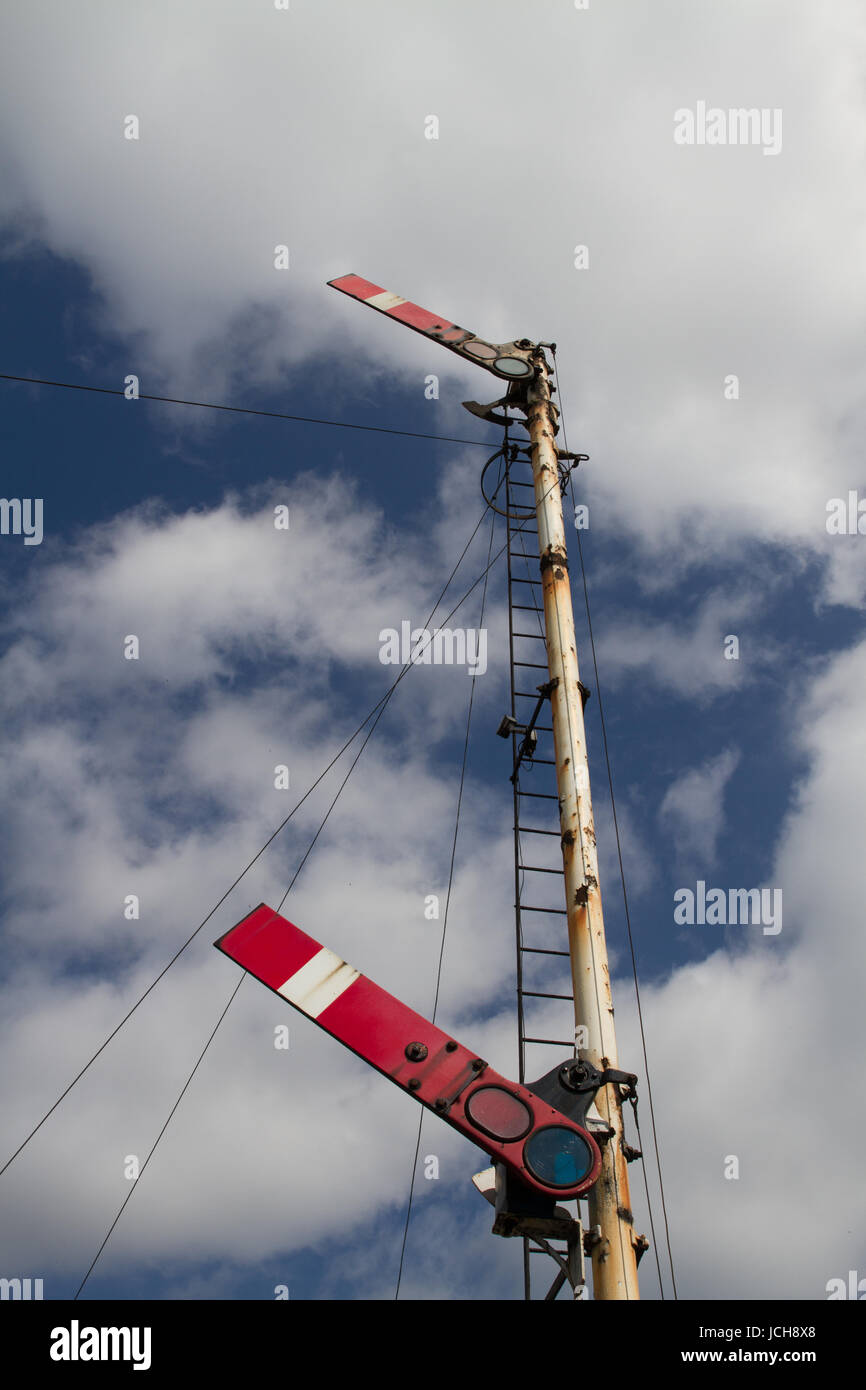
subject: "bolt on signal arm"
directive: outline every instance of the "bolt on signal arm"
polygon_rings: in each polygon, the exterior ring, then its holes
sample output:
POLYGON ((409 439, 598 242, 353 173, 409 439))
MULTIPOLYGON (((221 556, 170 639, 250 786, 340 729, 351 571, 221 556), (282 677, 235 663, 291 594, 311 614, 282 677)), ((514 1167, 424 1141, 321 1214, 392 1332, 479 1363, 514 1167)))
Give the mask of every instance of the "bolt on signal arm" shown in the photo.
MULTIPOLYGON (((435 1113, 507 1169, 518 1182, 542 1198, 568 1200, 582 1196, 596 1181, 601 1163, 599 1148, 589 1131, 549 1103, 554 1072, 539 1083, 548 1098, 503 1077, 469 1049, 429 1022, 263 903, 214 943, 220 950, 356 1054, 435 1113)), ((569 1098, 582 1117, 595 1092, 569 1098)), ((568 1107, 569 1091, 561 1090, 568 1107)))

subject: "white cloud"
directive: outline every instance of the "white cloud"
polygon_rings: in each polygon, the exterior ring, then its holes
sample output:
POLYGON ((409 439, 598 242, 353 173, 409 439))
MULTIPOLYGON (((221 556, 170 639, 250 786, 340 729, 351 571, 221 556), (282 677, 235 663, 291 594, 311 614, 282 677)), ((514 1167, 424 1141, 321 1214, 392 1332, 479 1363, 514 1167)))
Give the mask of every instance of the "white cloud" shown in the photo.
POLYGON ((718 840, 725 823, 724 796, 727 783, 741 760, 738 750, 727 749, 698 768, 687 770, 669 786, 660 804, 659 815, 674 838, 677 852, 682 857, 697 856, 706 868, 711 868, 716 858, 718 840))
POLYGON ((597 641, 599 663, 607 684, 619 684, 638 675, 651 687, 672 689, 680 695, 705 702, 748 683, 777 659, 776 645, 764 630, 753 636, 763 603, 747 593, 734 590, 702 593, 695 613, 672 622, 612 616, 597 641), (726 657, 727 637, 737 636, 740 654, 736 660, 726 657))
POLYGON ((825 534, 826 500, 863 484, 862 429, 861 82, 866 23, 857 3, 841 0, 829 16, 806 0, 729 4, 721 18, 681 0, 647 18, 639 4, 576 11, 564 5, 528 26, 517 3, 468 9, 454 0, 396 15, 391 2, 251 10, 230 0, 187 3, 182 25, 167 2, 117 12, 96 0, 82 13, 31 4, 5 17, 9 71, 0 102, 6 135, 3 207, 16 219, 10 240, 19 247, 29 225, 53 252, 79 261, 90 274, 117 346, 98 370, 104 378, 138 371, 144 385, 240 397, 256 383, 292 384, 296 369, 315 358, 344 406, 350 388, 375 400, 395 370, 422 401, 424 376, 432 370, 448 382, 429 422, 453 421, 463 395, 484 396, 484 379, 443 352, 324 288, 325 281, 353 269, 493 337, 557 337, 572 444, 594 455, 587 474, 597 524, 625 533, 670 585, 707 557, 739 562, 757 538, 823 560, 829 597, 850 604, 864 595, 852 548, 825 534), (754 148, 686 148, 673 143, 673 112, 697 100, 783 109, 783 152, 770 160, 754 148), (520 58, 520 98, 503 112, 503 78, 520 58), (123 139, 123 119, 130 112, 141 118, 140 141, 123 139), (290 245, 291 270, 273 269, 274 246, 290 245), (590 270, 572 268, 576 243, 590 246, 590 270), (724 377, 740 377, 740 400, 724 400, 724 377), (440 139, 424 139, 425 116, 440 119, 440 139), (525 182, 530 170, 544 215, 536 215, 525 182))
MULTIPOLYGON (((150 692, 150 719, 123 718, 112 681, 100 697, 77 648, 91 621, 100 624, 117 557, 107 542, 86 566, 71 557, 37 584, 32 611, 50 632, 57 660, 44 668, 41 695, 17 708, 19 740, 8 774, 29 788, 10 888, 9 979, 0 996, 8 1067, 3 1103, 8 1135, 22 1136, 132 1002, 277 820, 277 795, 255 776, 271 740, 302 729, 300 787, 334 744, 317 715, 318 694, 291 685, 291 716, 276 684, 238 691, 238 638, 250 628, 244 598, 225 612, 222 659, 207 683, 211 696, 174 721, 175 737, 152 740, 161 708, 201 681, 202 655, 150 692), (45 593, 77 593, 79 622, 53 628, 45 593), (142 921, 122 921, 122 893, 141 890, 142 921), (160 810, 160 796, 188 799, 160 810)), ((782 838, 775 873, 785 895, 785 927, 779 939, 749 939, 644 989, 644 1006, 680 1283, 690 1294, 822 1297, 825 1280, 855 1265, 860 1137, 849 1059, 862 1050, 857 829, 866 813, 861 779, 866 647, 836 657, 808 694, 798 737, 810 762, 782 838), (803 1232, 787 1219, 823 1166, 848 1203, 812 1233, 809 1260, 796 1260, 803 1232), (827 1148, 817 1115, 846 1118, 827 1148), (741 1159, 737 1184, 721 1175, 729 1153, 741 1159), (751 1231, 750 1259, 742 1261, 742 1229, 751 1231), (815 864, 824 876, 816 899, 815 864)), ((404 1190, 415 1115, 410 1105, 331 1041, 282 1010, 250 980, 241 992, 104 1259, 106 1272, 155 1261, 178 1270, 203 1258, 252 1265, 279 1251, 302 1249, 391 1211, 404 1190), (290 1023, 290 1052, 273 1049, 273 1026, 290 1023)), ((5 1263, 81 1272, 124 1195, 123 1158, 146 1153, 237 977, 210 943, 257 900, 277 901, 337 783, 329 790, 231 898, 4 1178, 5 1263)), ((371 744, 286 908, 289 915, 423 1013, 431 1007, 440 924, 423 920, 424 895, 445 890, 457 770, 435 772, 408 738, 393 757, 385 740, 371 744)), ((491 826, 487 796, 469 780, 446 953, 440 1019, 507 1073, 515 1068, 511 1002, 510 849, 506 812, 491 826)), ((188 540, 183 517, 140 523, 139 544, 157 543, 167 571, 182 571, 188 540)), ((212 514, 229 572, 243 559, 256 514, 245 518, 230 505, 212 514)), ((444 1128, 433 1132, 454 1198, 466 1192, 470 1150, 444 1128)), ((439 1247, 420 1252, 406 1289, 448 1288, 439 1247)), ((626 984, 616 984, 622 1064, 640 1068, 626 984)), ((155 633, 177 622, 171 585, 152 589, 142 611, 155 633)), ((365 553, 339 550, 331 580, 347 605, 365 553)), ((533 1017, 545 1037, 569 1027, 568 1006, 550 1002, 533 1017)), ((642 1215, 636 1170, 633 1197, 642 1215)))
MULTIPOLYGON (((235 498, 212 510, 173 517, 138 512, 82 537, 78 548, 42 570, 22 599, 27 615, 3 662, 19 679, 30 661, 39 679, 4 681, 7 721, 18 733, 2 770, 15 856, 7 871, 7 982, 1 995, 7 1061, 4 1103, 8 1134, 21 1137, 126 1010, 338 749, 342 731, 353 727, 394 675, 378 663, 375 640, 382 602, 406 604, 417 550, 394 546, 388 570, 378 565, 377 513, 359 507, 342 523, 323 517, 274 541, 268 508, 235 498), (304 606, 303 563, 330 537, 326 604, 304 606), (347 699, 345 684, 322 652, 369 670, 372 695, 347 699), (141 629, 142 659, 125 664, 120 643, 131 627, 141 629), (291 763, 291 792, 273 790, 274 763, 291 763), (140 920, 124 920, 125 896, 140 896, 140 920), (274 664, 263 678, 254 667, 265 658, 274 664)), ((357 1211, 357 1192, 370 1211, 389 1206, 405 1178, 413 1108, 324 1036, 302 1026, 248 981, 211 1052, 180 1127, 163 1142, 116 1249, 138 1242, 141 1258, 246 1260, 338 1233, 357 1211), (274 1053, 273 1024, 290 1022, 291 1052, 274 1053), (290 1192, 287 1226, 271 1220, 290 1192)), ((124 1186, 122 1159, 132 1152, 142 1159, 238 975, 213 949, 212 941, 261 898, 277 904, 358 749, 358 740, 6 1177, 0 1201, 9 1204, 3 1259, 75 1270, 124 1186)), ((411 670, 334 811, 284 911, 423 1013, 431 1010, 442 921, 424 919, 425 897, 435 892, 444 906, 459 764, 435 768, 417 732, 434 702, 465 712, 470 683, 459 667, 411 670), (400 711, 400 696, 414 685, 422 691, 400 711)), ((462 1025, 504 987, 512 966, 512 940, 499 927, 510 911, 508 812, 491 817, 486 797, 470 778, 463 799, 460 843, 444 961, 441 1019, 462 1025)))
MULTIPOLYGON (((784 893, 784 926, 780 936, 766 939, 744 926, 742 945, 715 950, 704 961, 675 970, 667 982, 641 990, 678 1281, 689 1297, 823 1299, 827 1281, 866 1264, 866 1202, 861 1181, 866 1087, 853 1059, 863 1055, 864 1025, 859 986, 865 964, 860 901, 860 829, 866 817, 866 794, 862 774, 866 749, 866 643, 834 659, 808 691, 797 722, 797 744, 809 761, 780 840, 771 879, 784 893), (807 1229, 790 1214, 798 1209, 814 1214, 814 1193, 829 1194, 807 1229), (740 1179, 724 1178, 726 1156, 739 1157, 740 1179)), ((639 1046, 625 983, 617 988, 620 1057, 631 1065, 639 1046)), ((693 927, 708 940, 715 929, 693 927)))

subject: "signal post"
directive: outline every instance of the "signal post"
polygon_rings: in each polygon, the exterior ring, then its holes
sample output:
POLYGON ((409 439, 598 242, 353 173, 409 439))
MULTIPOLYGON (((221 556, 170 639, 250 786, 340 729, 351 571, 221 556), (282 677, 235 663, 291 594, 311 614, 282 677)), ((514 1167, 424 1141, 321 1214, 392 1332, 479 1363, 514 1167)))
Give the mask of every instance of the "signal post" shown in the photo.
MULTIPOLYGON (((514 400, 526 413, 534 484, 549 674, 552 687, 550 696, 559 804, 570 958, 579 1056, 602 1072, 618 1067, 611 988, 600 891, 581 692, 559 480, 559 461, 555 442, 557 409, 551 398, 548 363, 540 347, 531 354, 537 371, 525 387, 525 401, 514 400)), ((637 1263, 624 1143, 622 1106, 617 1085, 609 1082, 597 1091, 596 1107, 612 1133, 602 1147, 602 1172, 588 1194, 594 1297, 607 1300, 639 1299, 637 1263)))
POLYGON ((524 338, 497 345, 359 276, 350 273, 328 283, 333 287, 432 340, 509 384, 505 397, 489 406, 465 403, 474 415, 502 423, 492 407, 503 405, 519 409, 526 417, 534 485, 559 806, 570 961, 572 975, 578 1059, 527 1088, 555 1095, 557 1105, 579 1105, 574 1093, 595 1093, 595 1120, 579 1111, 601 1144, 600 1174, 586 1194, 591 1219, 587 1242, 592 1261, 594 1298, 608 1300, 638 1300, 637 1260, 647 1241, 634 1235, 626 1161, 622 1106, 637 1078, 618 1069, 612 997, 599 880, 579 673, 560 488, 560 454, 555 444, 558 411, 551 398, 550 373, 543 347, 524 338))

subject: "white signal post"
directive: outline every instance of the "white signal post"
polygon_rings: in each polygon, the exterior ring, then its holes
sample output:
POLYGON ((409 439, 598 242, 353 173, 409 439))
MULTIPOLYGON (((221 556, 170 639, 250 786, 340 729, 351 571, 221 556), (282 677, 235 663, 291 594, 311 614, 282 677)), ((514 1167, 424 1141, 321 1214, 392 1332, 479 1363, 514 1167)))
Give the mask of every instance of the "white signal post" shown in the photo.
MULTIPOLYGON (((551 398, 548 363, 540 347, 533 355, 538 370, 526 389, 525 406, 534 480, 549 676, 553 687, 550 696, 560 814, 569 945, 577 1036, 586 1040, 577 1053, 598 1069, 618 1068, 612 997, 600 889, 584 722, 555 437, 557 409, 551 398)), ((638 1300, 637 1258, 625 1155, 622 1104, 614 1084, 599 1088, 595 1105, 613 1132, 602 1148, 602 1172, 588 1194, 590 1230, 600 1236, 591 1246, 594 1297, 606 1300, 638 1300)))
MULTIPOLYGON (((525 339, 495 345, 357 276, 349 275, 328 283, 430 338, 510 383, 506 403, 525 412, 535 491, 552 720, 559 804, 569 945, 579 1057, 599 1070, 618 1069, 613 1008, 600 888, 577 652, 560 487, 559 458, 555 441, 558 411, 551 397, 549 368, 543 349, 525 339)), ((595 1106, 612 1133, 603 1145, 601 1174, 588 1194, 594 1298, 606 1300, 638 1300, 637 1259, 646 1242, 634 1235, 624 1143, 622 1104, 617 1086, 609 1082, 598 1089, 595 1106)))

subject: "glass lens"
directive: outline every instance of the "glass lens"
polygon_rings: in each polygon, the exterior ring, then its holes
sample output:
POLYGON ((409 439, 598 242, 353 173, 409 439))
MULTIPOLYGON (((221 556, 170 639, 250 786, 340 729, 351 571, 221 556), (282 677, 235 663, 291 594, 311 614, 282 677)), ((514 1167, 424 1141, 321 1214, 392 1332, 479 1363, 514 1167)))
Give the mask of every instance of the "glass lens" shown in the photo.
POLYGON ((502 1141, 512 1141, 520 1138, 531 1127, 532 1115, 525 1103, 502 1088, 491 1086, 477 1090, 468 1098, 465 1108, 468 1118, 488 1134, 502 1141))
POLYGON ((498 357, 494 363, 495 369, 503 375, 514 377, 522 377, 531 374, 532 369, 528 363, 522 359, 513 357, 498 357))
POLYGON ((468 342, 463 347, 463 351, 477 358, 484 360, 492 360, 496 358, 497 354, 494 348, 482 342, 468 342))
POLYGON ((592 1169, 593 1155, 588 1145, 580 1135, 563 1127, 552 1126, 534 1133, 527 1142, 524 1149, 524 1160, 531 1173, 542 1182, 555 1187, 571 1187, 581 1182, 592 1169))

